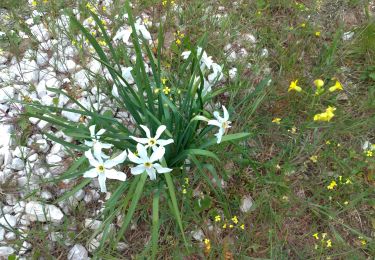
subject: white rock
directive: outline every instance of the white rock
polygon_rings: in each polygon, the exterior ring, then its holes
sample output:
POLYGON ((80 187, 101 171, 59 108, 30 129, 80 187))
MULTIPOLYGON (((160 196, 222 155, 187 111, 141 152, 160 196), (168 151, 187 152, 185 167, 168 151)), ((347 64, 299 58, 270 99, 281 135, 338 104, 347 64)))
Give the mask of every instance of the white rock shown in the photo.
POLYGON ((95 190, 90 190, 88 191, 87 191, 85 196, 84 199, 85 203, 90 203, 90 202, 98 200, 100 198, 100 194, 95 190))
POLYGON ((85 226, 87 228, 94 230, 98 229, 102 223, 102 221, 90 219, 91 218, 89 218, 85 219, 84 227, 85 226))
POLYGON ((264 57, 268 57, 269 53, 268 49, 264 48, 263 48, 261 52, 261 56, 264 57))
POLYGON ((192 230, 192 235, 195 240, 202 242, 205 236, 204 235, 203 231, 200 228, 199 230, 193 231, 192 230))
POLYGON ((49 164, 56 164, 61 162, 62 160, 63 159, 59 156, 54 154, 48 154, 46 157, 46 162, 49 164))
POLYGON ((30 249, 31 249, 32 246, 31 243, 30 243, 26 241, 24 241, 22 245, 20 251, 19 249, 19 254, 23 255, 24 254, 30 249))
POLYGON ((251 196, 249 195, 245 196, 242 199, 240 207, 241 212, 247 213, 245 212, 247 212, 252 208, 253 204, 253 200, 251 196))
POLYGON ((18 171, 24 169, 25 165, 24 161, 22 159, 18 158, 13 158, 12 162, 10 166, 11 169, 18 171))
POLYGON ((15 240, 16 238, 16 234, 13 232, 9 232, 5 234, 5 238, 8 240, 15 240))
POLYGON ((7 62, 8 58, 4 56, 0 55, 0 64, 5 64, 7 62))
POLYGON ((43 24, 37 24, 39 25, 35 25, 30 28, 31 32, 36 38, 39 42, 42 42, 48 40, 50 38, 48 30, 47 30, 43 24))
POLYGON ((14 228, 16 226, 17 222, 17 220, 15 216, 9 214, 5 214, 4 216, 0 218, 0 225, 5 227, 8 228, 14 228))
POLYGON ((0 247, 0 257, 3 257, 8 256, 14 253, 16 251, 11 247, 5 246, 1 246, 3 247, 0 247))
POLYGON ((41 120, 39 118, 31 117, 30 116, 29 120, 32 124, 36 124, 41 120))
POLYGON ((26 203, 24 201, 20 201, 12 207, 12 209, 16 215, 17 214, 24 212, 25 207, 26 203))
POLYGON ((354 32, 350 31, 349 32, 345 32, 342 37, 342 38, 344 41, 348 41, 352 39, 354 35, 354 32))
POLYGON ((70 73, 74 72, 74 71, 76 67, 76 63, 72 60, 66 60, 65 62, 61 61, 58 61, 56 65, 57 65, 57 71, 61 73, 70 73))
MULTIPOLYGON (((42 120, 40 120, 37 125, 37 127, 41 130, 43 130, 50 126, 50 123, 46 121, 42 120)), ((47 98, 51 98, 47 96, 46 96, 42 99, 45 100, 47 98)), ((46 105, 48 104, 43 104, 46 105)))
MULTIPOLYGON (((65 110, 61 112, 61 115, 71 121, 75 122, 79 122, 81 116, 80 114, 68 111, 65 111, 65 110)), ((75 106, 71 106, 70 108, 75 108, 76 110, 76 107, 75 106)))
POLYGON ((94 239, 90 241, 88 248, 89 252, 93 252, 99 247, 100 243, 97 239, 94 239))
POLYGON ((74 82, 83 89, 87 89, 86 88, 89 83, 89 79, 84 70, 81 70, 77 72, 73 75, 74 82))
POLYGON ((64 215, 60 209, 53 205, 46 204, 44 205, 40 203, 35 201, 31 201, 26 204, 25 212, 30 221, 35 221, 44 222, 49 221, 55 223, 59 223, 63 220, 64 215))
POLYGON ((60 156, 64 156, 65 152, 63 151, 64 147, 59 143, 55 143, 52 147, 50 151, 51 154, 55 154, 60 156))
POLYGON ((39 154, 35 153, 31 155, 26 159, 30 162, 34 162, 38 159, 38 155, 39 154))
POLYGON ((38 94, 39 98, 42 98, 47 95, 46 82, 44 79, 40 81, 36 86, 36 90, 38 94))
POLYGON ((42 139, 38 140, 36 142, 37 146, 38 144, 39 151, 43 152, 41 153, 46 153, 49 149, 50 147, 47 141, 48 140, 42 139))
POLYGON ((2 213, 7 214, 14 212, 13 211, 13 207, 11 206, 4 206, 2 209, 2 213))
POLYGON ((13 152, 13 156, 20 158, 24 158, 27 157, 30 152, 30 148, 23 146, 17 146, 15 150, 13 152))
POLYGON ((8 101, 14 98, 15 94, 15 90, 13 86, 10 86, 6 87, 1 87, 0 90, 0 103, 3 103, 8 101))
POLYGON ((253 44, 255 44, 257 42, 256 37, 252 34, 246 34, 245 37, 246 40, 253 44))
POLYGON ((36 61, 38 65, 42 67, 43 66, 47 65, 49 60, 48 55, 48 53, 44 52, 38 52, 36 57, 36 61))
POLYGON ((230 79, 234 79, 237 75, 237 68, 231 68, 229 71, 229 75, 230 79))
POLYGON ((0 241, 3 241, 4 240, 5 230, 4 228, 0 227, 0 241))
POLYGON ((51 192, 47 191, 42 191, 40 195, 41 197, 42 198, 46 200, 49 200, 53 198, 53 196, 51 192))
POLYGON ((78 244, 77 244, 75 245, 74 245, 70 251, 69 251, 67 259, 70 260, 82 260, 89 259, 88 257, 88 253, 86 249, 82 245, 78 244))

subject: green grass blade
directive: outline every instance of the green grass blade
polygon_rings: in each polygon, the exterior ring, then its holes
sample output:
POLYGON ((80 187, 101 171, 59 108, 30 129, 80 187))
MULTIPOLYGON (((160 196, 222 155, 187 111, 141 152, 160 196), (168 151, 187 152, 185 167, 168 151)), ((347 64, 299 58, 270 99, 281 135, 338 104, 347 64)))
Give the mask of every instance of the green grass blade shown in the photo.
POLYGON ((177 222, 181 232, 184 242, 186 248, 188 249, 188 247, 187 240, 186 240, 183 227, 180 212, 177 203, 175 189, 170 173, 164 173, 165 178, 167 183, 168 188, 170 197, 172 202, 173 210, 173 212, 172 212, 176 218, 177 222))
POLYGON ((154 191, 153 203, 152 216, 152 231, 151 235, 152 253, 152 259, 156 259, 157 250, 158 248, 159 228, 159 207, 160 193, 159 189, 158 189, 154 191))
POLYGON ((137 184, 137 186, 133 195, 133 199, 132 200, 128 211, 123 222, 116 240, 117 243, 122 239, 126 230, 128 226, 129 225, 134 213, 139 200, 141 196, 144 185, 148 175, 146 174, 148 173, 144 172, 139 180, 137 184))

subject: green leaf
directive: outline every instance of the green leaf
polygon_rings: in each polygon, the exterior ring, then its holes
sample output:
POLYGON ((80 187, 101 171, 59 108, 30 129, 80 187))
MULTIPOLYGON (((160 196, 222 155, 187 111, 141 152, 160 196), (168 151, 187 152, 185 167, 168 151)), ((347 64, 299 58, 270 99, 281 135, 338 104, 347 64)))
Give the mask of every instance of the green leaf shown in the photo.
MULTIPOLYGON (((221 143, 225 143, 226 142, 238 140, 247 138, 248 137, 252 135, 249 133, 235 133, 237 134, 232 134, 226 135, 222 137, 221 143)), ((218 139, 214 138, 201 145, 200 148, 203 149, 207 148, 213 145, 217 144, 217 140, 218 139)))
POLYGON ((133 199, 132 200, 128 211, 122 224, 120 229, 119 234, 116 240, 117 243, 122 239, 126 230, 128 226, 129 225, 134 213, 139 200, 141 196, 144 185, 148 175, 145 171, 141 176, 140 180, 138 181, 137 186, 133 195, 133 199))
POLYGON ((152 216, 152 231, 151 235, 152 253, 152 259, 156 259, 157 250, 158 248, 159 228, 159 204, 160 194, 159 189, 158 189, 154 191, 153 203, 152 216))
POLYGON ((170 197, 172 202, 173 212, 172 212, 174 215, 176 219, 182 235, 184 242, 186 248, 188 249, 188 245, 186 240, 183 227, 179 209, 178 208, 177 202, 174 185, 172 179, 170 175, 170 173, 164 173, 165 178, 167 183, 168 188, 170 197))
POLYGON ((212 152, 206 150, 200 149, 190 149, 180 152, 179 154, 173 161, 172 159, 171 165, 174 165, 180 161, 183 160, 190 155, 198 155, 212 158, 218 161, 220 161, 216 154, 215 154, 212 152))

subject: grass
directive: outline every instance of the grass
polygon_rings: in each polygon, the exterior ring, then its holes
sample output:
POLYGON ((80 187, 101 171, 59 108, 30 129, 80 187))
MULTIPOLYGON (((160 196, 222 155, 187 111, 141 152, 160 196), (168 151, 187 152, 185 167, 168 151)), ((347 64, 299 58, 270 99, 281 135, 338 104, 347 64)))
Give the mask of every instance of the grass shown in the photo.
MULTIPOLYGON (((365 140, 374 140, 375 83, 374 74, 375 48, 374 44, 375 32, 374 13, 368 7, 368 1, 305 1, 303 5, 290 0, 244 2, 191 0, 187 3, 181 2, 182 12, 178 15, 166 10, 159 1, 144 0, 135 9, 140 12, 144 10, 153 15, 151 21, 157 20, 168 11, 165 29, 173 42, 173 32, 180 29, 186 36, 182 46, 187 47, 205 33, 208 40, 206 51, 227 68, 236 67, 239 73, 237 79, 224 83, 234 90, 220 96, 220 100, 232 109, 234 132, 248 131, 253 135, 245 142, 219 146, 217 152, 221 161, 215 164, 216 171, 209 167, 193 168, 188 173, 188 184, 183 175, 176 182, 180 208, 185 234, 191 246, 187 252, 178 226, 171 215, 161 216, 160 223, 158 258, 188 258, 229 259, 365 259, 375 255, 375 243, 373 237, 375 222, 374 202, 375 166, 374 157, 364 157, 361 146, 365 140), (333 77, 338 78, 345 88, 342 92, 313 97, 313 79, 322 78, 331 86, 333 77), (223 178, 226 186, 224 196, 218 196, 202 179, 203 175, 211 177, 216 173, 223 178), (337 107, 334 119, 330 122, 315 123, 312 119, 315 114, 323 112, 328 104, 337 107), (242 197, 248 195, 252 197, 254 204, 249 213, 241 213, 239 209, 242 197), (190 232, 200 228, 210 241, 210 250, 204 243, 194 240, 190 232), (224 50, 229 43, 232 50, 246 49, 249 54, 230 61, 228 52, 224 50), (306 93, 286 92, 291 81, 297 79, 306 93), (253 93, 254 88, 263 78, 272 78, 271 84, 253 93), (232 216, 237 216, 240 224, 245 224, 245 229, 229 227, 232 216), (343 32, 355 31, 353 40, 342 41, 343 32), (245 34, 254 34, 258 40, 255 46, 245 39, 245 34), (281 125, 271 123, 274 117, 282 118, 281 125), (338 184, 333 190, 326 189, 333 180, 338 184), (260 54, 263 48, 267 48, 269 55, 263 58, 260 54), (216 14, 227 15, 218 21, 214 18, 216 14), (218 213, 222 218, 220 222, 213 221, 218 213), (310 159, 313 155, 317 156, 317 163, 310 159), (224 6, 224 11, 219 11, 219 6, 224 6), (313 237, 318 232, 319 239, 313 237), (333 244, 329 248, 328 239, 333 244), (324 232, 327 236, 321 241, 324 232), (319 31, 320 37, 314 34, 319 31)), ((110 249, 102 253, 103 258, 127 256, 149 257, 152 244, 149 226, 156 219, 151 218, 153 210, 164 211, 173 206, 167 203, 167 198, 161 196, 158 200, 142 200, 142 208, 136 209, 132 222, 138 228, 127 231, 125 235, 129 247, 123 253, 110 249)), ((171 65, 169 73, 173 74, 176 57, 180 47, 172 43, 165 56, 166 65, 171 65)), ((79 222, 75 223, 80 231, 71 236, 72 240, 85 244, 91 235, 79 222)), ((80 204, 75 215, 82 219, 95 209, 80 204)), ((50 256, 51 252, 35 245, 34 256, 50 256)), ((42 238, 46 234, 36 227, 33 238, 42 238)), ((61 244, 58 248, 63 251, 69 248, 61 244)), ((61 227, 62 233, 69 234, 65 227, 61 227)), ((13 13, 20 13, 22 9, 12 9, 13 13)), ((44 239, 33 239, 36 244, 44 239)), ((47 8, 58 8, 52 4, 47 8)))

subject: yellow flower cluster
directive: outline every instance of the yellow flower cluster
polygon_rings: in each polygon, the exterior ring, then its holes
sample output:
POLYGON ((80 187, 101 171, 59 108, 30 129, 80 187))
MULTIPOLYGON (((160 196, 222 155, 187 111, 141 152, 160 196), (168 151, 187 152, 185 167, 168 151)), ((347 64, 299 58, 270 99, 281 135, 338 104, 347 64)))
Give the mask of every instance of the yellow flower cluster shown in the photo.
POLYGON ((301 92, 302 90, 302 88, 301 87, 297 85, 298 81, 299 80, 296 80, 291 82, 289 87, 288 92, 292 91, 301 92))
POLYGON ((182 193, 185 194, 187 193, 187 189, 189 185, 189 178, 185 177, 187 178, 184 178, 184 184, 182 186, 183 190, 182 188, 182 193))
POLYGON ((176 33, 174 33, 174 34, 176 38, 175 42, 177 45, 181 45, 182 41, 182 40, 185 36, 185 34, 180 32, 178 29, 176 33))
MULTIPOLYGON (((223 225, 222 226, 223 229, 228 229, 226 228, 232 229, 236 227, 242 230, 246 229, 245 228, 245 224, 239 224, 239 221, 237 216, 233 216, 231 219, 231 221, 227 222, 225 221, 223 225)), ((215 222, 221 222, 221 220, 222 220, 220 215, 216 215, 218 216, 215 216, 215 222)))
MULTIPOLYGON (((332 246, 332 240, 330 239, 325 239, 329 237, 327 237, 327 233, 322 233, 321 235, 321 239, 320 241, 322 246, 327 248, 331 248, 332 246)), ((312 235, 316 240, 319 240, 320 238, 319 233, 316 233, 312 235)), ((315 248, 316 249, 320 248, 319 247, 316 243, 315 248)))
POLYGON ((281 123, 281 118, 274 118, 272 121, 272 123, 279 124, 281 123))
MULTIPOLYGON (((168 2, 167 0, 163 0, 162 3, 163 6, 167 6, 168 2)), ((169 1, 169 2, 171 6, 175 5, 175 1, 173 0, 169 1)))
MULTIPOLYGON (((351 182, 350 178, 346 178, 344 182, 343 180, 343 177, 341 175, 337 178, 339 179, 339 184, 341 185, 345 185, 352 184, 352 180, 351 182)), ((338 186, 337 182, 334 180, 332 180, 330 184, 327 187, 327 189, 332 190, 337 186, 338 186)))
POLYGON ((318 114, 317 113, 314 117, 314 121, 327 121, 327 122, 331 120, 334 116, 334 114, 333 112, 337 109, 334 107, 328 106, 328 107, 325 112, 318 114))
POLYGON ((210 239, 206 238, 205 240, 204 238, 204 251, 207 256, 210 252, 211 250, 211 244, 210 239))

